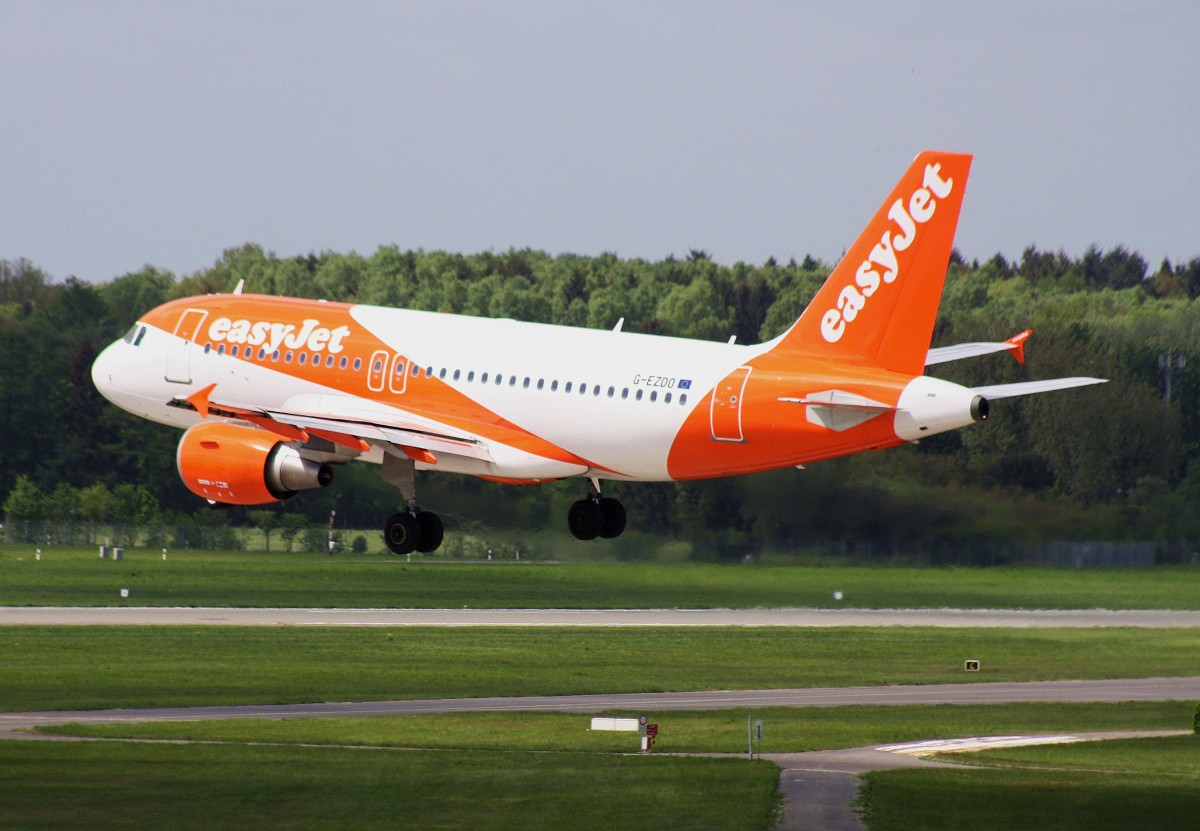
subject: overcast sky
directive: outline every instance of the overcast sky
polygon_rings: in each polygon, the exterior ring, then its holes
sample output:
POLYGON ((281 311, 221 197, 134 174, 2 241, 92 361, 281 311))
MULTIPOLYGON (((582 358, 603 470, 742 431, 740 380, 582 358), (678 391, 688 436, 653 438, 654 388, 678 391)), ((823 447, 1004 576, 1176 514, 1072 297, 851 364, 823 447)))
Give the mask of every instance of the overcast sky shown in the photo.
POLYGON ((1136 249, 1151 263, 1200 257, 1200 3, 1190 2, 661 2, 212 2, 70 2, 2 0, 0 15, 0 259, 28 258, 57 279, 107 280, 150 263, 182 275, 211 265, 225 249, 253 241, 283 257, 329 250, 369 255, 381 245, 470 252, 516 248, 654 259, 704 248, 720 263, 841 255, 911 159, 925 147, 976 154, 957 242, 964 257, 984 259, 999 251, 1014 260, 1028 244, 1077 256, 1090 245, 1136 249))

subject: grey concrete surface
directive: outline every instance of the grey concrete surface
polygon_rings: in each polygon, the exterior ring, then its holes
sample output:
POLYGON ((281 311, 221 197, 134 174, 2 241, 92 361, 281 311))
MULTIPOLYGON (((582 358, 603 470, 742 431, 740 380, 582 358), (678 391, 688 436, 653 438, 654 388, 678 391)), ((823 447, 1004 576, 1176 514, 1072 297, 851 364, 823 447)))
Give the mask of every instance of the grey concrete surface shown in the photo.
POLYGON ((834 627, 838 626, 1011 627, 1093 628, 1097 627, 1200 628, 1200 611, 1141 610, 831 609, 784 608, 732 610, 728 609, 572 610, 516 609, 290 609, 129 607, 0 607, 0 625, 177 625, 449 627, 506 626, 649 627, 653 626, 834 627))

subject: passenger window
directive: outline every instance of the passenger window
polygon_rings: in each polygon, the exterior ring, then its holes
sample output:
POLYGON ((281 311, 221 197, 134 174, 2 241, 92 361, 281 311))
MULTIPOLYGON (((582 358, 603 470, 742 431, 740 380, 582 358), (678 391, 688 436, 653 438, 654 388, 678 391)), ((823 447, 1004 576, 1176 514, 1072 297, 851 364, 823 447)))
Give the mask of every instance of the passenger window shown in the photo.
POLYGON ((469 382, 473 382, 475 377, 475 372, 473 371, 469 371, 467 377, 467 381, 469 382))
POLYGON ((362 358, 355 358, 353 366, 353 370, 356 372, 360 370, 362 365, 362 358))
POLYGON ((598 397, 600 395, 601 389, 600 385, 595 385, 593 389, 593 395, 598 397))
POLYGON ((440 380, 444 380, 446 376, 447 371, 444 367, 439 370, 438 376, 440 380))
POLYGON ((271 358, 272 362, 278 362, 280 353, 277 349, 272 353, 271 358))
MULTIPOLYGON (((339 364, 339 368, 345 370, 348 364, 348 360, 347 357, 341 357, 339 364)), ((331 365, 333 359, 330 355, 329 361, 331 365)))
POLYGON ((481 376, 481 383, 485 384, 488 382, 489 374, 490 373, 484 372, 481 376))
POLYGON ((551 391, 553 392, 557 391, 558 387, 558 381, 554 379, 551 383, 551 391))
POLYGON ((301 366, 305 366, 307 361, 307 357, 308 357, 307 353, 301 352, 298 356, 298 364, 301 366))
POLYGON ((239 353, 239 345, 233 345, 231 352, 231 357, 238 357, 239 353))
POLYGON ((525 377, 522 385, 524 389, 528 389, 532 380, 528 377, 525 377))
POLYGON ((567 394, 572 392, 572 382, 568 381, 565 385, 564 390, 567 394))
POLYGON ((657 391, 651 391, 650 396, 650 401, 654 403, 657 399, 657 391))
POLYGON ((285 363, 291 364, 293 359, 293 351, 288 351, 285 355, 285 363))
POLYGON ((539 391, 543 390, 544 386, 544 379, 539 379, 536 387, 539 391))
POLYGON ((226 346, 225 344, 221 344, 218 348, 217 353, 218 351, 218 355, 224 355, 226 350, 226 346))
POLYGON ((679 402, 681 405, 685 405, 687 401, 687 397, 686 393, 682 393, 679 398, 679 402))
POLYGON ((629 395, 629 389, 627 388, 623 388, 622 392, 621 397, 623 400, 628 399, 629 395))
POLYGON ((211 343, 206 343, 204 349, 204 354, 209 354, 211 350, 211 343))
POLYGON ((460 378, 460 370, 456 369, 455 369, 452 377, 454 381, 458 381, 460 378))
POLYGON ((515 387, 516 385, 517 378, 514 374, 514 376, 510 376, 509 381, 509 386, 511 387, 515 387))
POLYGON ((607 396, 608 398, 612 398, 614 396, 615 388, 611 386, 607 388, 607 396))
POLYGON ((635 398, 637 401, 641 401, 643 397, 643 390, 639 388, 636 392, 635 398))
POLYGON ((260 348, 258 354, 258 360, 263 361, 267 355, 265 348, 260 348))
POLYGON ((664 403, 668 403, 667 404, 671 403, 672 398, 672 394, 670 392, 666 392, 664 398, 664 403))

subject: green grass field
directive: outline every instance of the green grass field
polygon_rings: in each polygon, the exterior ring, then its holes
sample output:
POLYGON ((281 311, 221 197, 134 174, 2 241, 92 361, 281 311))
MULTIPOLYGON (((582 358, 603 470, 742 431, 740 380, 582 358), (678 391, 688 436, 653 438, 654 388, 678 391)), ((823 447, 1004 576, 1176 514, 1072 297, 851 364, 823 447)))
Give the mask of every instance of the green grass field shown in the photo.
POLYGON ((711 565, 572 564, 411 562, 381 554, 359 557, 314 555, 170 551, 165 562, 159 550, 130 550, 123 561, 100 560, 95 549, 45 549, 39 562, 32 546, 0 545, 0 605, 315 607, 334 608, 741 608, 763 607, 1200 609, 1200 568, 1189 566, 1122 569, 840 567, 711 565), (131 590, 128 600, 120 597, 122 587, 131 590))
POLYGON ((770 763, 706 758, 678 759, 566 753, 487 753, 229 745, 185 746, 156 744, 28 742, 0 741, 0 829, 352 829, 356 831, 402 828, 473 829, 678 829, 766 829, 774 808, 777 771, 770 763))
POLYGON ((1200 738, 1188 736, 987 751, 975 754, 953 754, 955 763, 1000 765, 1004 767, 889 771, 867 774, 864 801, 871 831, 953 830, 1012 831, 1019 829, 1087 829, 1091 831, 1126 831, 1133 828, 1160 831, 1194 831, 1200 816, 1200 738))
MULTIPOLYGON (((0 627, 0 710, 26 710, 474 696, 1190 675, 1196 635, 1191 630, 845 629, 432 629, 200 627, 0 627), (983 672, 963 674, 962 660, 982 659, 983 672)), ((244 721, 67 728, 63 732, 225 742, 189 745, 0 741, 0 828, 623 828, 770 828, 777 769, 743 760, 626 756, 636 736, 590 733, 584 717, 561 714, 508 713, 454 716, 262 722, 244 721)), ((404 562, 395 558, 273 554, 130 551, 122 562, 100 560, 94 550, 45 550, 39 562, 29 546, 0 546, 0 605, 107 605, 575 608, 846 606, 873 608, 1200 608, 1200 569, 1186 567, 1118 570, 849 568, 749 566, 404 562)), ((948 780, 873 774, 868 795, 873 828, 1194 827, 1196 782, 1141 762, 1122 771, 1120 789, 1087 758, 1077 764, 1052 776, 1025 767, 937 772, 948 780), (1140 822, 1073 824, 1070 813, 1046 813, 1057 800, 1082 812, 1092 802, 1114 801, 1109 814, 1140 822)), ((659 751, 744 753, 746 716, 764 720, 763 751, 776 752, 996 733, 1190 727, 1193 701, 1132 704, 842 708, 659 714, 659 751)), ((1189 744, 1167 750, 1170 765, 1187 765, 1189 744)))
POLYGON ((747 629, 743 628, 551 629, 425 629, 224 627, 28 627, 0 627, 5 672, 0 688, 0 709, 59 709, 513 695, 532 695, 1024 680, 1175 676, 1195 672, 1195 664, 1179 658, 1194 653, 1196 633, 1185 629, 747 629), (962 660, 976 657, 984 663, 982 672, 963 673, 962 660))

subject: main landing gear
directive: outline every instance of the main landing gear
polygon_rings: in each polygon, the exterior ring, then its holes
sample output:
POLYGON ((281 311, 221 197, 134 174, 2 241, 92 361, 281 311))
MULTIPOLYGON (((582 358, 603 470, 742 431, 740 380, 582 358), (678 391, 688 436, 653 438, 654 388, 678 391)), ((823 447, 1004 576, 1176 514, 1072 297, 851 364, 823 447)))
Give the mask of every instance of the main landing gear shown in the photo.
POLYGON ((406 504, 405 509, 392 515, 384 525, 384 537, 389 550, 398 555, 406 555, 414 552, 429 553, 441 546, 444 534, 443 524, 437 514, 419 509, 415 493, 415 462, 411 459, 404 459, 385 453, 383 464, 383 480, 399 488, 406 504))
POLYGON ((626 524, 626 511, 621 502, 615 499, 601 496, 598 480, 592 478, 592 487, 589 496, 572 504, 568 512, 568 527, 573 536, 581 540, 589 540, 597 538, 615 538, 624 531, 626 524))

